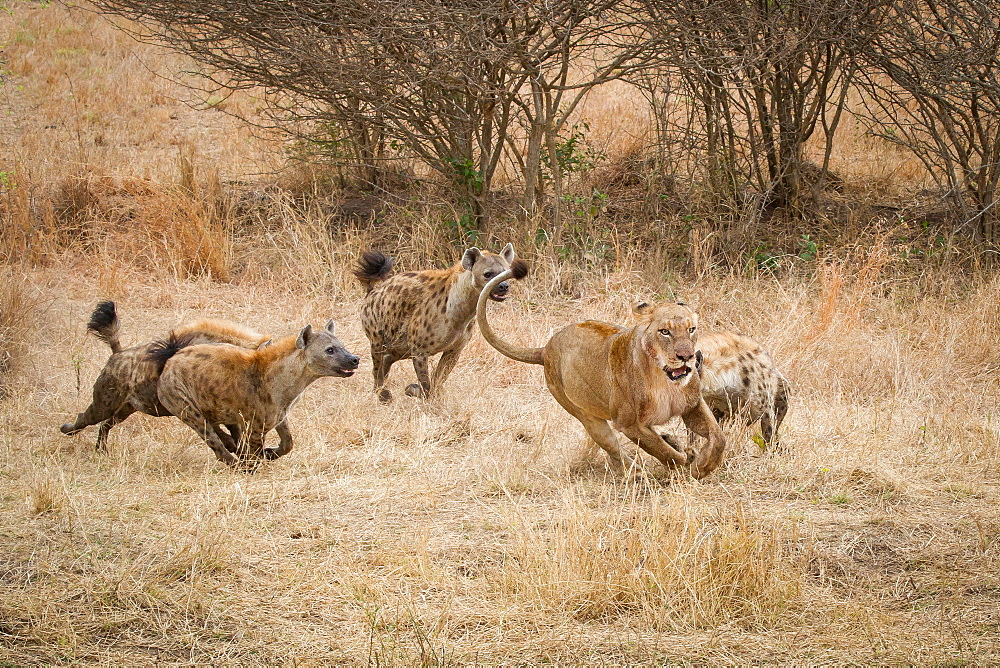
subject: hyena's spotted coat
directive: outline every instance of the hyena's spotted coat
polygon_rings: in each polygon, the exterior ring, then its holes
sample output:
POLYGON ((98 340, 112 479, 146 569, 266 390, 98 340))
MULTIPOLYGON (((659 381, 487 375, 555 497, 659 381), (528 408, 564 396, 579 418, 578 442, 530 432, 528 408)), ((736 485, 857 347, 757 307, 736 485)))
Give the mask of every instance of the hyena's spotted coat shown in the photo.
MULTIPOLYGON (((157 400, 156 387, 163 365, 149 358, 149 354, 157 342, 151 342, 123 349, 120 340, 120 322, 113 301, 98 303, 86 328, 110 347, 112 354, 94 385, 92 404, 71 423, 62 424, 61 431, 65 434, 74 434, 88 426, 100 423, 96 445, 97 450, 105 449, 109 431, 136 411, 154 416, 169 416, 170 412, 157 400)), ((228 321, 204 319, 178 326, 168 334, 171 340, 182 340, 190 344, 227 344, 248 348, 255 348, 268 341, 269 337, 228 321)), ((240 436, 238 426, 232 436, 237 440, 240 436)))
MULTIPOLYGON (((454 367, 474 328, 477 301, 481 290, 491 278, 508 269, 515 256, 513 246, 509 243, 499 255, 469 247, 464 253, 461 262, 446 270, 430 270, 392 274, 392 259, 377 251, 365 251, 354 274, 369 291, 361 308, 362 325, 371 344, 375 390, 381 401, 389 401, 392 395, 384 386, 391 367, 398 360, 412 359, 418 382, 407 387, 406 394, 413 396, 426 396, 438 391, 454 367), (439 352, 443 353, 431 378, 428 371, 428 357, 439 352)), ((509 287, 508 282, 502 282, 489 296, 495 301, 504 301, 509 287)))
POLYGON ((767 351, 753 339, 726 331, 700 334, 698 347, 703 357, 701 373, 702 379, 702 394, 720 424, 739 414, 749 426, 759 420, 764 444, 768 447, 775 445, 777 431, 788 409, 789 383, 777 368, 767 351))
POLYGON ((323 329, 315 331, 307 324, 297 336, 290 336, 254 350, 215 345, 191 345, 169 340, 162 342, 149 354, 164 366, 157 385, 157 397, 163 406, 198 433, 211 448, 219 460, 231 466, 242 464, 253 469, 263 458, 274 459, 288 453, 292 448, 292 434, 285 415, 307 386, 322 376, 349 377, 358 368, 359 358, 347 351, 334 335, 335 325, 331 319, 323 329), (276 448, 264 450, 265 434, 272 429, 278 432, 281 444, 276 448), (243 436, 238 441, 221 429, 223 425, 237 425, 243 436))

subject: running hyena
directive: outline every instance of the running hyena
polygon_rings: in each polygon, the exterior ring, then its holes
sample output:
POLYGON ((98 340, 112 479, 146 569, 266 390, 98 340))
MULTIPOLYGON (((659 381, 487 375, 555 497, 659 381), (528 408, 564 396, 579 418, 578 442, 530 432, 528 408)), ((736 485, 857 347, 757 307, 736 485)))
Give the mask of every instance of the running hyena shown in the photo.
MULTIPOLYGON (((392 364, 402 359, 412 359, 418 382, 407 387, 406 395, 421 397, 437 392, 453 369, 462 350, 469 341, 474 327, 477 301, 481 290, 491 278, 508 269, 515 256, 513 245, 508 244, 498 255, 472 247, 464 252, 461 262, 446 270, 430 270, 392 274, 392 259, 375 250, 364 252, 355 274, 368 291, 361 310, 362 325, 371 343, 375 389, 381 401, 389 401, 392 395, 384 386, 392 364), (439 352, 443 353, 431 379, 428 372, 428 357, 439 352)), ((506 281, 499 284, 489 296, 495 301, 505 301, 509 286, 506 281)))

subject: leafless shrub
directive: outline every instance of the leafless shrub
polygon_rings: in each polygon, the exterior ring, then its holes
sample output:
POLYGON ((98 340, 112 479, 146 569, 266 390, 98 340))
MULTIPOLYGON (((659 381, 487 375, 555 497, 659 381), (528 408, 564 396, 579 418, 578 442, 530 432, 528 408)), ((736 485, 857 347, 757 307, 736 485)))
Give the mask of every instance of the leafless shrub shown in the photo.
POLYGON ((822 188, 836 131, 856 69, 854 54, 877 25, 880 0, 866 0, 809 2, 798 0, 735 2, 728 0, 687 0, 677 3, 663 3, 652 0, 646 3, 650 32, 658 38, 663 58, 659 67, 643 70, 637 80, 646 91, 654 112, 661 144, 680 145, 681 156, 704 163, 703 175, 715 200, 711 206, 757 218, 763 207, 787 207, 802 211, 808 200, 802 173, 805 143, 820 128, 825 136, 823 162, 816 189, 822 188))
POLYGON ((977 0, 896 0, 884 26, 863 52, 867 68, 864 77, 869 128, 875 135, 913 151, 935 179, 946 188, 963 227, 968 226, 978 240, 994 245, 1000 242, 1000 213, 997 209, 1000 174, 1000 34, 996 30, 1000 9, 995 3, 977 0))
MULTIPOLYGON (((645 42, 634 40, 632 8, 614 0, 560 1, 553 3, 464 2, 444 4, 420 0, 402 5, 391 1, 333 3, 323 0, 291 4, 277 0, 248 6, 231 0, 163 0, 151 3, 128 0, 103 0, 96 3, 101 11, 134 19, 146 29, 138 37, 166 44, 197 59, 210 83, 224 89, 261 87, 266 90, 271 120, 328 154, 346 159, 363 168, 368 182, 380 186, 378 167, 413 156, 449 181, 468 211, 470 230, 483 220, 495 176, 503 162, 526 175, 526 203, 530 205, 535 194, 543 143, 555 163, 556 136, 589 87, 616 77, 645 49, 645 42), (523 156, 513 131, 519 125, 527 128, 528 148, 523 156), (571 81, 570 64, 583 67, 584 74, 571 81)), ((554 170, 556 218, 560 192, 560 171, 554 170)))

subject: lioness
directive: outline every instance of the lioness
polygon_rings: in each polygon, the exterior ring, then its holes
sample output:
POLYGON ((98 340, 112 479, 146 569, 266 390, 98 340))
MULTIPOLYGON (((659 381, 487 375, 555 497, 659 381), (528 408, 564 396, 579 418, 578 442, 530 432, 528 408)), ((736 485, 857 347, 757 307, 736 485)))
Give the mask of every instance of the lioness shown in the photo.
POLYGON ((519 279, 527 274, 527 265, 515 260, 510 269, 494 277, 482 290, 477 305, 477 319, 484 338, 503 355, 519 361, 543 365, 547 386, 559 404, 580 421, 591 437, 607 452, 614 468, 620 471, 633 462, 631 456, 621 450, 611 425, 667 466, 691 463, 691 473, 697 480, 705 477, 720 464, 726 440, 700 391, 696 349, 697 314, 683 303, 638 304, 634 309, 638 321, 631 328, 590 320, 569 325, 556 332, 543 348, 524 348, 503 341, 494 333, 486 318, 486 302, 496 285, 513 277, 519 279), (690 430, 706 438, 708 442, 697 454, 684 452, 652 429, 679 415, 690 430))

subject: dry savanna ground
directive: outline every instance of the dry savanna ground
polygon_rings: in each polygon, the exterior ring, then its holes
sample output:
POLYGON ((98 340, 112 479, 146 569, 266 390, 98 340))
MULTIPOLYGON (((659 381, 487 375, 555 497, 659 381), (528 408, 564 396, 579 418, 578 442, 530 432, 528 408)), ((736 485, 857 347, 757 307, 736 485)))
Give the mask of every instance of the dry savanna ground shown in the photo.
MULTIPOLYGON (((614 263, 583 265, 514 240, 531 262, 532 274, 489 314, 506 338, 539 345, 553 328, 587 317, 627 324, 634 299, 680 296, 699 308, 704 328, 726 327, 764 341, 794 388, 777 451, 761 451, 752 429, 730 428, 725 462, 700 484, 650 461, 628 481, 609 473, 580 426, 550 398, 538 369, 507 360, 476 335, 439 398, 425 402, 400 395, 413 370, 400 362, 389 379, 395 402, 380 406, 371 391, 369 350, 357 318, 362 293, 349 274, 353 259, 373 238, 386 245, 388 232, 357 226, 328 231, 328 209, 292 206, 271 170, 282 163, 282 149, 219 112, 222 105, 254 106, 250 96, 204 101, 159 74, 182 71, 185 61, 130 42, 97 17, 51 5, 16 2, 0 18, 6 80, 0 91, 5 259, 0 278, 0 665, 204 663, 798 663, 994 664, 1000 661, 1000 412, 1000 281, 987 273, 914 262, 890 235, 873 233, 856 245, 828 249, 777 274, 744 271, 664 272, 654 248, 621 248, 614 263), (177 419, 134 416, 113 431, 107 453, 94 452, 95 428, 68 438, 57 427, 83 408, 109 350, 84 331, 95 301, 116 299, 128 343, 146 341, 193 317, 226 317, 279 336, 334 317, 346 347, 364 357, 358 377, 316 381, 290 413, 297 447, 252 475, 229 470, 177 419), (232 227, 242 207, 257 212, 257 224, 232 227)), ((432 221, 418 221, 391 244, 407 270, 459 256, 432 221)), ((869 180, 912 171, 912 162, 886 154, 869 180)), ((588 108, 600 121, 600 98, 588 108)))

